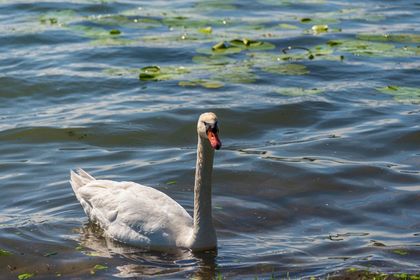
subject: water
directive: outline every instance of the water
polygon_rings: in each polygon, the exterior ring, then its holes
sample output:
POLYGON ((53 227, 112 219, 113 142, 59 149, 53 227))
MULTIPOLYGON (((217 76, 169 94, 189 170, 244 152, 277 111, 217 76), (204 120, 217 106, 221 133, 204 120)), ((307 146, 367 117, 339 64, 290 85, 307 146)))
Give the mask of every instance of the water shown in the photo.
POLYGON ((0 249, 7 251, 0 258, 0 279, 15 279, 21 273, 35 274, 33 279, 72 279, 120 277, 174 279, 207 279, 220 275, 229 279, 265 279, 272 276, 297 278, 314 276, 322 278, 354 268, 367 268, 373 271, 418 273, 420 269, 420 185, 419 30, 420 6, 413 1, 209 1, 196 3, 188 1, 4 1, 0 2, 0 223, 0 249), (98 178, 135 181, 152 186, 170 195, 191 213, 196 140, 195 125, 197 117, 204 111, 215 111, 220 119, 223 148, 216 153, 213 190, 214 216, 219 242, 218 251, 193 254, 187 251, 154 252, 122 245, 102 237, 100 229, 89 223, 68 182, 70 169, 82 167, 98 178), (157 65, 167 76, 153 77, 161 81, 139 80, 139 68, 157 65), (265 42, 246 47, 234 48, 229 41, 244 38, 265 42), (224 40, 228 49, 212 52, 211 47, 224 40), (204 80, 211 80, 207 86, 200 86, 204 80), (289 70, 290 64, 302 65, 289 70), (191 83, 180 87, 179 81, 191 83))

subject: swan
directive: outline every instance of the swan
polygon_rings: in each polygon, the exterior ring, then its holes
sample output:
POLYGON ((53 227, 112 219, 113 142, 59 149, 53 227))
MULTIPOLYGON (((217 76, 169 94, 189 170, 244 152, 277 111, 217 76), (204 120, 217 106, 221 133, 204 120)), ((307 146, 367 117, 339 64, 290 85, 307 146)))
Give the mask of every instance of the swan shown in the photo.
POLYGON ((209 250, 217 248, 217 238, 212 219, 211 181, 213 165, 214 150, 221 149, 221 142, 218 135, 218 118, 212 111, 200 115, 197 125, 198 141, 194 193, 194 212, 192 218, 182 206, 161 191, 133 182, 120 182, 96 179, 82 169, 70 170, 70 183, 74 192, 84 211, 90 220, 98 224, 104 231, 105 235, 115 240, 134 246, 152 249, 185 248, 195 251, 209 250))

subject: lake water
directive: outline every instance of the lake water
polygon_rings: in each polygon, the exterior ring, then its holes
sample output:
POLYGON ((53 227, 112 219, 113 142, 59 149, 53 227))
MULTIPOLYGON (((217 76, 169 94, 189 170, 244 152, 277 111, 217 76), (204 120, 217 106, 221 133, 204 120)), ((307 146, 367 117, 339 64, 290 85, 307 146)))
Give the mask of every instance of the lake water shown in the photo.
POLYGON ((328 277, 352 269, 364 269, 389 273, 420 273, 420 5, 414 1, 325 1, 319 0, 283 1, 129 1, 48 1, 0 0, 0 279, 14 279, 25 273, 35 279, 83 279, 87 278, 108 279, 114 277, 174 279, 208 279, 214 277, 229 279, 328 277), (154 252, 122 245, 102 237, 100 229, 89 223, 68 182, 70 169, 82 167, 98 178, 133 181, 152 186, 170 195, 191 213, 192 207, 196 141, 196 119, 205 110, 218 114, 223 147, 215 156, 213 196, 213 213, 219 241, 218 251, 193 254, 188 251, 154 252))

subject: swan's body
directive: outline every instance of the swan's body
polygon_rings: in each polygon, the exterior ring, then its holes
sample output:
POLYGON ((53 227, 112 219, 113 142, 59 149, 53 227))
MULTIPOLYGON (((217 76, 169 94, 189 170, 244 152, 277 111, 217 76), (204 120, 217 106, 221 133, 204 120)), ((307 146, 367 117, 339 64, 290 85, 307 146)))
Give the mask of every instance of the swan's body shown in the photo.
POLYGON ((105 234, 114 239, 131 245, 159 249, 175 247, 189 248, 195 250, 203 250, 215 248, 217 244, 216 235, 212 220, 211 207, 211 177, 213 162, 214 149, 219 149, 221 144, 217 134, 217 117, 212 113, 206 113, 201 115, 197 126, 198 136, 197 161, 194 194, 194 218, 189 215, 185 209, 167 195, 155 189, 132 182, 118 182, 107 180, 98 180, 81 169, 76 173, 71 171, 71 184, 77 198, 80 202, 89 219, 99 224, 104 230, 105 234))

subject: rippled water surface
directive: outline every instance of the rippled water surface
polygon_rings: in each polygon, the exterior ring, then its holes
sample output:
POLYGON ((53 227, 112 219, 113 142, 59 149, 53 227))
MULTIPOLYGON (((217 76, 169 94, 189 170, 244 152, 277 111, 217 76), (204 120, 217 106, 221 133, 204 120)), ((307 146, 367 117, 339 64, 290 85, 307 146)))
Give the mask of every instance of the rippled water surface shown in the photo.
POLYGON ((246 279, 278 277, 326 277, 353 268, 367 268, 372 271, 420 273, 420 50, 420 5, 414 1, 326 1, 318 0, 282 1, 86 1, 0 1, 0 279, 14 279, 26 272, 35 279, 70 279, 126 277, 170 279, 208 278, 246 279), (82 167, 98 178, 141 182, 169 194, 191 213, 196 141, 195 123, 199 114, 206 111, 218 113, 223 148, 216 153, 213 186, 213 213, 219 241, 218 251, 195 254, 183 250, 161 253, 125 246, 102 237, 101 230, 89 223, 68 182, 70 169, 82 167))

